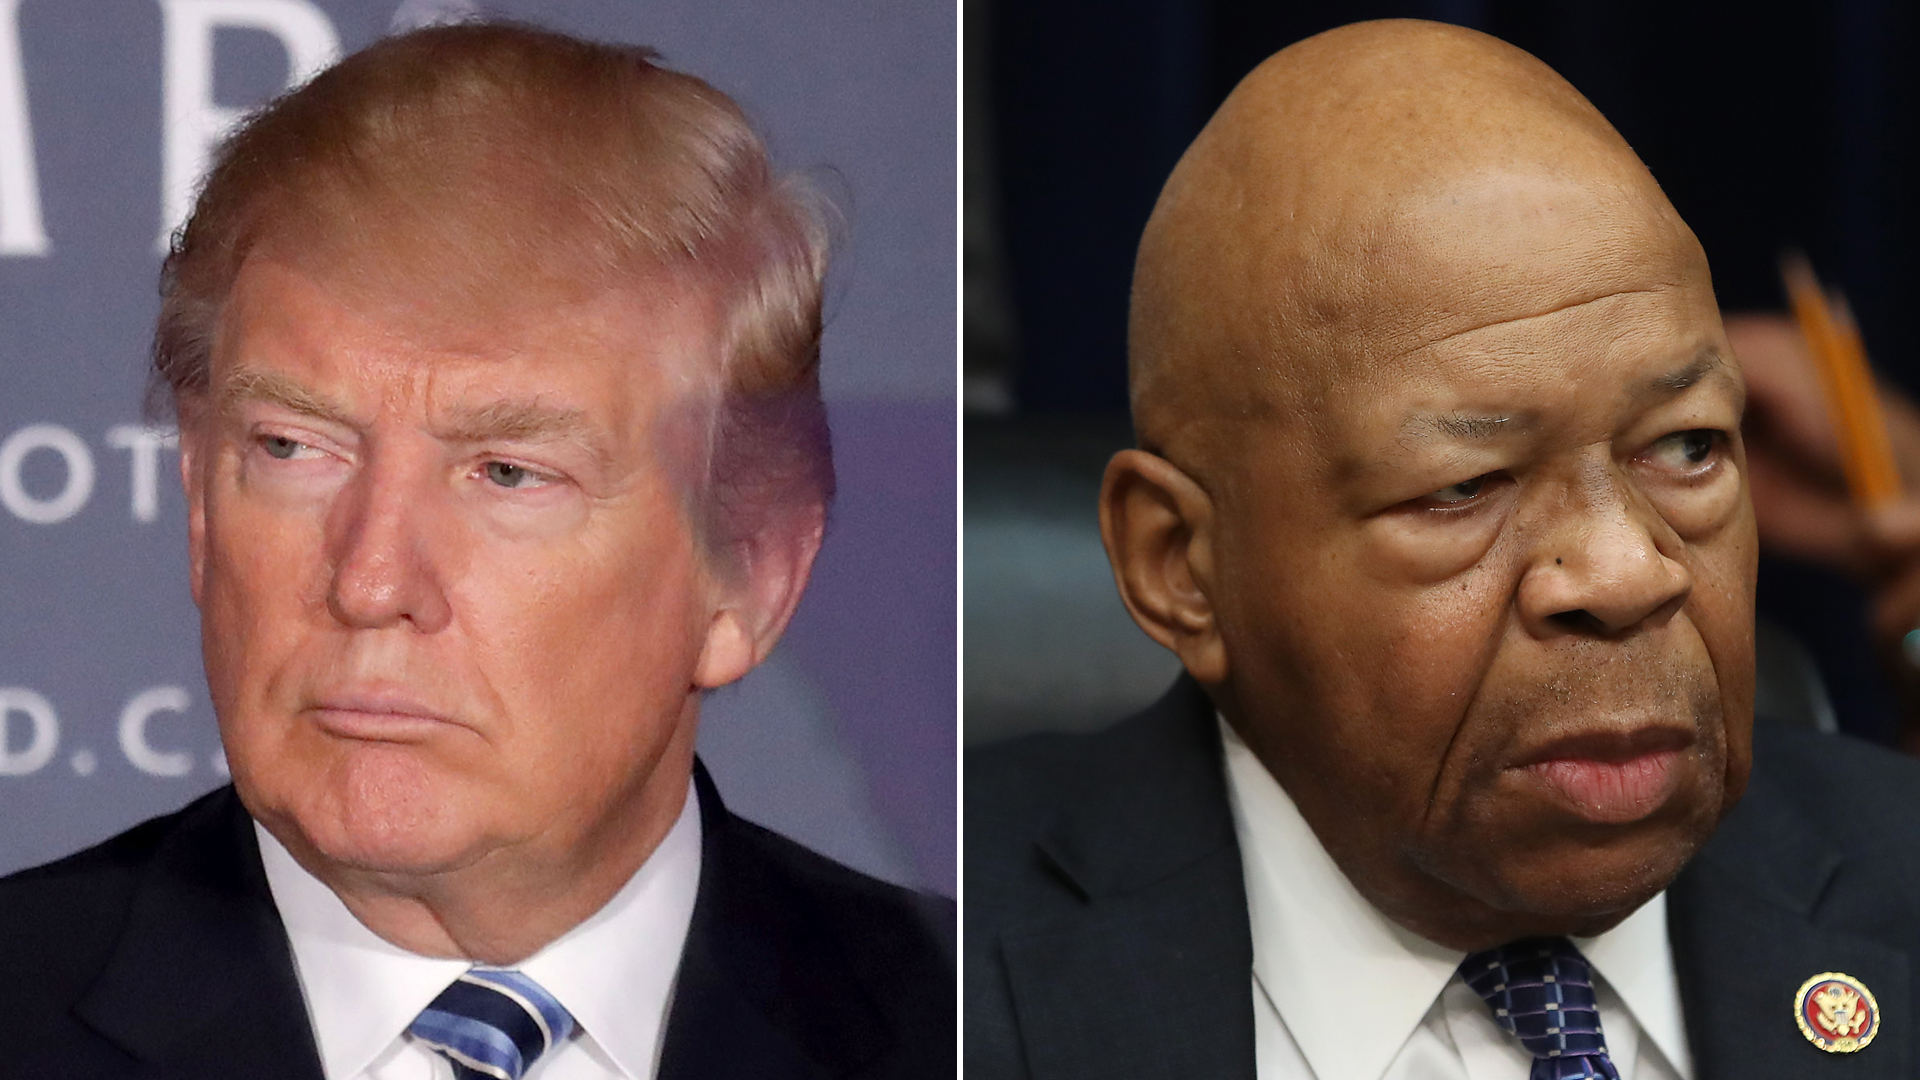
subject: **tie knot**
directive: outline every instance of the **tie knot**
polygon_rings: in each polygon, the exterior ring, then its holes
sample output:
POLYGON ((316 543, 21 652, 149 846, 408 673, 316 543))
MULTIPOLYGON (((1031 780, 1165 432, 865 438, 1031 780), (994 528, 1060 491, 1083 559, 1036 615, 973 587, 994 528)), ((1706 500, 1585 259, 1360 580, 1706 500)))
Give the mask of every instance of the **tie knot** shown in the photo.
POLYGON ((410 1025, 408 1033, 450 1061, 459 1080, 480 1077, 496 1080, 519 1080, 542 1054, 571 1035, 574 1025, 572 1017, 553 996, 524 974, 510 969, 475 966, 451 983, 410 1025))
POLYGON ((1617 1071, 1608 1059, 1588 961, 1566 938, 1529 938, 1467 956, 1460 965, 1461 976, 1487 1003, 1497 1023, 1520 1041, 1535 1058, 1533 1078, 1617 1080, 1617 1071))

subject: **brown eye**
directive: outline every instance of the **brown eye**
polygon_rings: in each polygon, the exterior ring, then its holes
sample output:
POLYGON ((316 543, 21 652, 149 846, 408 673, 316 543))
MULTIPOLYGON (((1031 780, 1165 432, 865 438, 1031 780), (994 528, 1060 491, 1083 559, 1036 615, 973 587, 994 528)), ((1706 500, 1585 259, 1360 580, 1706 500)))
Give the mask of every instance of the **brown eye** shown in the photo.
POLYGON ((1432 502, 1445 505, 1456 504, 1470 500, 1479 494, 1486 484, 1487 476, 1483 475, 1439 489, 1429 494, 1427 498, 1432 502))
POLYGON ((1695 429, 1671 434, 1657 441, 1649 450, 1656 463, 1675 471, 1692 472, 1709 461, 1721 438, 1720 432, 1709 429, 1695 429))

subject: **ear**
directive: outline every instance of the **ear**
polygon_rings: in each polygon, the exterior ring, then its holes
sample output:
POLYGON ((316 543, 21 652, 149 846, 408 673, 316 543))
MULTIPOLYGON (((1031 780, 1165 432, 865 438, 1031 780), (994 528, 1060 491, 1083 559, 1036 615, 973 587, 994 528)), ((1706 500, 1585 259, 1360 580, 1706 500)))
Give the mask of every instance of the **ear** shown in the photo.
POLYGON ((695 686, 711 690, 738 680, 767 657, 784 631, 804 591, 824 534, 825 506, 812 504, 784 512, 727 555, 718 556, 714 561, 732 560, 730 565, 716 567, 715 579, 721 600, 710 620, 704 645, 695 669, 695 686))
POLYGON ((206 493, 202 466, 212 453, 207 425, 191 416, 183 402, 178 427, 178 455, 180 472, 188 513, 191 594, 197 606, 202 603, 207 544, 206 521, 206 493))
POLYGON ((1140 450, 1124 450, 1114 456, 1106 467, 1100 500, 1101 531, 1120 595, 1136 623, 1152 638, 1178 655, 1188 672, 1205 685, 1223 682, 1229 670, 1209 592, 1214 588, 1212 500, 1208 493, 1170 461, 1140 450))

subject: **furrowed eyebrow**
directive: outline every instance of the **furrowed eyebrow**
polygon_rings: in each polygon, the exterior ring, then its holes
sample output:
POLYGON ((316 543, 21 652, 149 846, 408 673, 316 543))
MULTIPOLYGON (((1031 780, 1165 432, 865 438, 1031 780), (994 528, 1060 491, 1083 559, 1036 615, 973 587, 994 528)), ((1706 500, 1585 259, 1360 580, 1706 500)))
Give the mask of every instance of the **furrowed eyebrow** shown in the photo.
POLYGON ((1705 348, 1685 367, 1657 377, 1649 382, 1649 387, 1654 391, 1669 394, 1678 393, 1694 386, 1709 374, 1726 366, 1726 359, 1710 346, 1705 348))
POLYGON ((546 406, 534 401, 495 401, 481 406, 458 409, 445 421, 435 425, 435 436, 450 441, 476 443, 499 441, 541 441, 553 439, 585 439, 592 430, 584 414, 578 410, 546 406))
POLYGON ((1410 417, 1402 426, 1403 434, 1420 435, 1437 433, 1455 439, 1479 441, 1515 431, 1524 430, 1532 426, 1529 419, 1508 415, 1481 415, 1454 413, 1426 414, 1410 417))
POLYGON ((320 398, 292 379, 278 373, 239 368, 224 377, 216 392, 217 408, 227 413, 248 402, 263 402, 301 414, 344 426, 354 426, 344 409, 320 398))
MULTIPOLYGON (((455 409, 444 422, 435 424, 432 434, 441 441, 468 444, 565 441, 579 445, 605 466, 613 457, 583 411, 553 407, 534 401, 505 400, 474 407, 455 409)), ((218 409, 229 413, 250 402, 261 402, 348 428, 358 427, 344 408, 322 399, 292 379, 280 373, 239 368, 224 377, 215 394, 218 409)))
MULTIPOLYGON (((1460 440, 1481 441, 1514 431, 1524 431, 1534 426, 1532 418, 1523 416, 1447 413, 1412 416, 1402 426, 1402 434, 1413 435, 1438 434, 1460 440)), ((1645 384, 1648 390, 1663 396, 1677 394, 1693 387, 1709 376, 1728 367, 1725 356, 1710 346, 1704 348, 1685 366, 1655 377, 1645 384)))
POLYGON ((536 400, 501 400, 474 407, 459 408, 432 429, 435 437, 448 442, 469 444, 567 442, 584 449, 602 467, 609 466, 615 458, 599 431, 581 410, 542 404, 536 400))
POLYGON ((1460 439, 1487 439, 1504 431, 1513 418, 1506 416, 1479 416, 1443 415, 1432 418, 1434 426, 1444 433, 1460 439))

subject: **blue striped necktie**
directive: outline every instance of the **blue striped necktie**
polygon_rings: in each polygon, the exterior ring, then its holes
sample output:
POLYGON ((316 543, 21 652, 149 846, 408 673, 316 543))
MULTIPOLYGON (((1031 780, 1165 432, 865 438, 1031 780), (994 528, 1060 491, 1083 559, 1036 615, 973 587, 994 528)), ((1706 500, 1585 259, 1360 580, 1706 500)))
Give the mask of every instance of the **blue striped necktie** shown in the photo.
POLYGON ((519 1080, 542 1054, 572 1035, 574 1020, 554 997, 526 976, 512 969, 475 966, 449 985, 410 1025, 408 1033, 451 1062, 457 1080, 519 1080))
POLYGON ((1566 938, 1530 938, 1465 957, 1459 969, 1464 980, 1486 1001, 1499 1025, 1517 1038, 1534 1057, 1529 1080, 1619 1080, 1619 1074, 1609 1057, 1602 1032, 1588 961, 1566 938))

